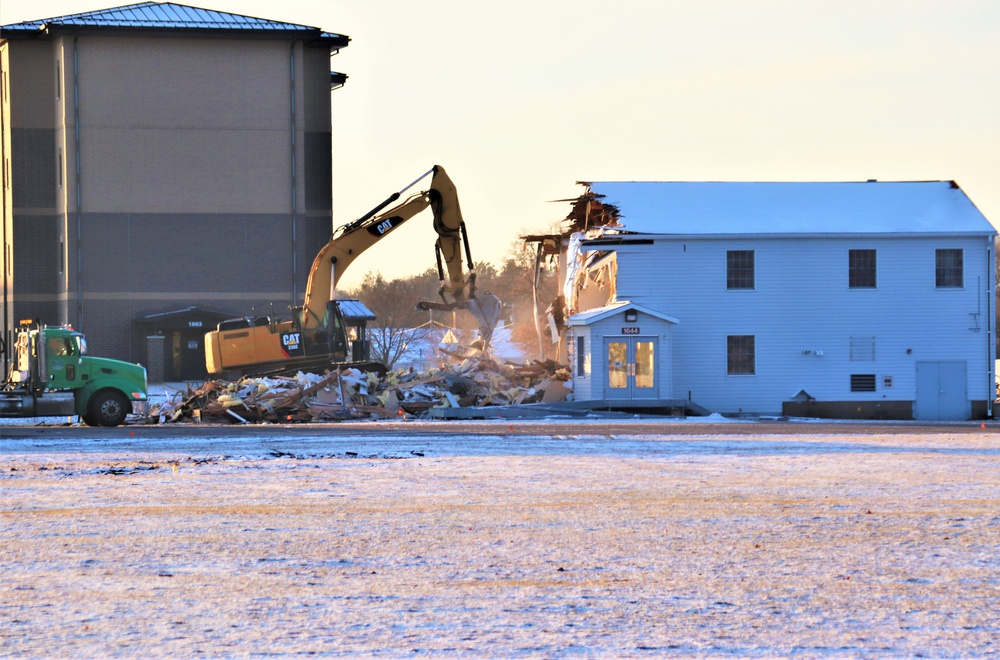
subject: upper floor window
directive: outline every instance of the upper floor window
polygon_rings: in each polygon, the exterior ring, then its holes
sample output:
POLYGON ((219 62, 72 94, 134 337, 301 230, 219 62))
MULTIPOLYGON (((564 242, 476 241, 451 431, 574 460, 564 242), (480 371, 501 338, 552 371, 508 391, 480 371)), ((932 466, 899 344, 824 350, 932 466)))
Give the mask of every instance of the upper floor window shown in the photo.
POLYGON ((755 285, 755 275, 754 250, 731 250, 727 252, 727 289, 731 290, 736 289, 754 289, 755 285))
POLYGON ((963 249, 937 249, 935 267, 935 287, 940 288, 960 288, 964 286, 963 249))
POLYGON ((849 251, 849 288, 876 288, 877 279, 876 272, 876 250, 872 249, 853 249, 849 251))
POLYGON ((732 375, 746 374, 751 375, 755 374, 755 335, 742 335, 740 336, 727 336, 727 374, 732 375))

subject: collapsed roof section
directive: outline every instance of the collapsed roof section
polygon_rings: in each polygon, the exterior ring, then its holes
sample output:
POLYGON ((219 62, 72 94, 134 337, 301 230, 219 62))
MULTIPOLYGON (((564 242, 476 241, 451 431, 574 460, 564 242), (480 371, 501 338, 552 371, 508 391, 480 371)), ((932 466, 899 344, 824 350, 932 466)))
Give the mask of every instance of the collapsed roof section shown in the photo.
MULTIPOLYGON (((565 318, 577 311, 614 302, 617 266, 616 254, 596 251, 582 252, 581 247, 585 237, 596 237, 608 229, 615 233, 623 229, 620 220, 622 216, 618 206, 607 202, 604 195, 594 191, 590 182, 578 181, 585 189, 578 197, 554 201, 571 203, 570 211, 563 220, 560 234, 522 235, 521 240, 528 244, 536 244, 535 285, 535 315, 537 319, 541 312, 537 298, 538 271, 545 257, 559 257, 559 296, 544 310, 550 325, 554 326, 553 339, 561 335, 565 318)), ((538 337, 541 344, 541 329, 538 337)))
POLYGON ((577 232, 585 232, 593 228, 602 227, 620 227, 619 219, 621 214, 618 206, 605 202, 605 195, 595 192, 589 182, 578 181, 577 184, 587 187, 585 192, 575 199, 566 200, 572 203, 571 210, 565 219, 564 236, 577 232))
POLYGON ((571 235, 599 228, 619 228, 620 211, 617 206, 603 201, 605 196, 594 192, 589 182, 577 181, 578 185, 584 186, 586 190, 578 197, 553 201, 560 202, 568 202, 572 204, 570 211, 562 221, 561 233, 557 234, 524 235, 520 237, 527 244, 538 244, 538 252, 545 256, 557 255, 571 235))

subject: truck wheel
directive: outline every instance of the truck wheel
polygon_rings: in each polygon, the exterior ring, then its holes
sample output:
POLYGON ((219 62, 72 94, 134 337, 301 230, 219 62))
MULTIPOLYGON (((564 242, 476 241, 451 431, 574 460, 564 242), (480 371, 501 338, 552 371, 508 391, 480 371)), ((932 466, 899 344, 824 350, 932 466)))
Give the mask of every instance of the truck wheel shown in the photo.
POLYGON ((112 427, 120 425, 124 422, 130 410, 129 402, 123 395, 115 391, 102 391, 94 395, 88 407, 88 414, 83 418, 87 425, 112 427))

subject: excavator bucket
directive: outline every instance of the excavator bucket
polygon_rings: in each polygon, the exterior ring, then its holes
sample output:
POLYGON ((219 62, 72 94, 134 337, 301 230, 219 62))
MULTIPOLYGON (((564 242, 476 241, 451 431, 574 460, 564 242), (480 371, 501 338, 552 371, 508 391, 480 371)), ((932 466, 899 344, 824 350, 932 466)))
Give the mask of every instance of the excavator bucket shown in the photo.
POLYGON ((498 297, 492 294, 486 294, 466 301, 467 309, 479 323, 480 337, 486 346, 490 345, 492 335, 500 319, 502 306, 498 297))
POLYGON ((500 319, 502 305, 499 299, 492 293, 470 299, 451 303, 424 301, 418 302, 414 309, 421 310, 433 310, 450 311, 458 309, 468 310, 476 320, 479 326, 480 335, 485 347, 489 345, 494 331, 500 319))

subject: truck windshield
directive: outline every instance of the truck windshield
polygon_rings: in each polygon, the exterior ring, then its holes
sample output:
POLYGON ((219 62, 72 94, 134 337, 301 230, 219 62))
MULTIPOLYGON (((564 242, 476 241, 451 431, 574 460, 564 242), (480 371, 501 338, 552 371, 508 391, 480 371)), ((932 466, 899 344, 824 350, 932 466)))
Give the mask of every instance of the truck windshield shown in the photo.
POLYGON ((73 345, 70 338, 64 337, 48 338, 48 347, 50 355, 57 356, 68 356, 73 354, 73 345))

